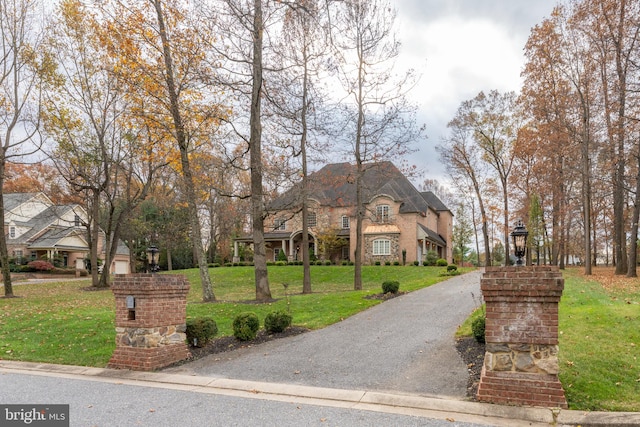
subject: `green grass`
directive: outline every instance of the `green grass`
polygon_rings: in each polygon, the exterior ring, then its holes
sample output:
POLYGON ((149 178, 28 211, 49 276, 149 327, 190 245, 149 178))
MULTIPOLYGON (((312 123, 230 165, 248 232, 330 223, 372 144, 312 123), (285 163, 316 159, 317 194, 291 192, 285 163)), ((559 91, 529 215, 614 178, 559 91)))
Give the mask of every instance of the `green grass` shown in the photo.
MULTIPOLYGON (((560 305, 560 376, 571 410, 640 411, 640 280, 635 278, 622 287, 612 283, 604 276, 582 277, 577 270, 565 270, 565 290, 560 305)), ((409 291, 428 286, 447 277, 438 277, 444 269, 412 266, 368 266, 363 268, 363 291, 353 291, 353 266, 312 266, 312 294, 302 295, 302 266, 269 266, 270 286, 275 302, 264 304, 254 304, 255 292, 252 267, 215 268, 210 270, 218 303, 201 304, 201 288, 197 269, 175 272, 187 276, 192 286, 188 298, 187 317, 212 316, 220 329, 219 336, 232 334, 231 323, 236 314, 246 311, 254 311, 263 323, 266 314, 277 309, 291 310, 294 325, 317 329, 332 324, 380 302, 363 297, 380 292, 383 280, 400 280, 400 291, 409 291), (289 284, 286 292, 283 283, 289 284)), ((0 299, 0 359, 5 359, 105 367, 115 347, 114 299, 110 290, 85 292, 88 281, 64 282, 16 285, 13 292, 21 298, 0 299)), ((461 328, 457 335, 471 335, 471 317, 461 328)))
MULTIPOLYGON (((252 267, 211 268, 210 273, 218 303, 201 304, 201 285, 197 269, 173 272, 186 275, 191 284, 187 308, 187 317, 209 316, 215 319, 219 328, 219 336, 232 335, 232 321, 237 314, 247 311, 255 312, 262 323, 269 312, 279 309, 290 310, 294 325, 317 329, 330 325, 380 302, 376 300, 364 299, 366 295, 380 293, 382 280, 399 280, 401 291, 409 291, 428 286, 447 278, 438 276, 445 269, 433 267, 369 266, 363 267, 363 291, 353 291, 353 266, 312 266, 312 294, 302 295, 303 266, 269 266, 270 287, 275 303, 254 304, 255 291, 252 267), (290 286, 285 291, 284 282, 290 286)), ((89 284, 89 280, 48 283, 14 285, 14 294, 20 298, 0 299, 0 359, 4 359, 102 367, 107 364, 115 348, 115 305, 113 295, 109 290, 97 291, 83 291, 89 284)))
POLYGON ((580 276, 576 270, 568 270, 565 274, 565 289, 559 310, 561 380, 571 409, 617 411, 640 411, 640 306, 640 289, 637 278, 635 289, 619 290, 608 290, 598 281, 580 276))
MULTIPOLYGON (((563 385, 570 409, 578 410, 621 411, 640 412, 640 279, 620 279, 616 285, 611 278, 612 273, 604 269, 600 270, 591 278, 583 277, 578 269, 568 269, 563 272, 565 279, 565 287, 559 307, 560 380, 563 385)), ((472 336, 471 327, 472 320, 484 312, 479 307, 460 327, 455 336, 472 336)))

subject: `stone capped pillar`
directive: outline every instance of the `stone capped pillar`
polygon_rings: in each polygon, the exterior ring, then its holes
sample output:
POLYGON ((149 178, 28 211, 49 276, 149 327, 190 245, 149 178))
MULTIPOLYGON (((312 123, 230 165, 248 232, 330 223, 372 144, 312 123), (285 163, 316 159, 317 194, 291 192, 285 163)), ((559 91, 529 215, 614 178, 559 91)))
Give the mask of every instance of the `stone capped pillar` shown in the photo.
POLYGON ((116 348, 109 362, 108 367, 148 371, 158 369, 189 357, 190 353, 186 343, 186 298, 191 285, 184 275, 135 274, 117 274, 110 288, 115 296, 116 310, 116 348))
POLYGON ((481 288, 486 306, 486 325, 485 329, 486 351, 477 397, 479 401, 501 404, 568 408, 563 388, 558 378, 559 367, 558 358, 558 306, 564 286, 564 280, 557 266, 521 266, 517 267, 487 267, 481 281, 481 288))

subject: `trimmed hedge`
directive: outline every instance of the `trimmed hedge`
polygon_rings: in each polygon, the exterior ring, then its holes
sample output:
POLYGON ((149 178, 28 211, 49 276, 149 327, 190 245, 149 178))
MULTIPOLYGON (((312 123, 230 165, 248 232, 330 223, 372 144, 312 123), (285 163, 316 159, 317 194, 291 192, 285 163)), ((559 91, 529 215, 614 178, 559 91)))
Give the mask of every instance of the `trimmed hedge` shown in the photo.
POLYGON ((255 338, 260 327, 259 318, 255 313, 251 312, 248 312, 239 314, 235 317, 232 325, 233 327, 233 333, 236 338, 242 341, 249 341, 255 339, 255 338))
POLYGON ((399 281, 384 281, 382 284, 382 289, 384 294, 390 293, 395 294, 398 292, 400 286, 399 281))
POLYGON ((207 343, 213 339, 218 332, 217 324, 213 318, 199 317, 198 318, 188 319, 186 322, 186 330, 187 342, 194 347, 204 347, 207 343))
POLYGON ((292 321, 292 316, 284 311, 277 311, 269 313, 265 318, 264 323, 265 330, 270 334, 274 333, 278 333, 282 332, 291 325, 292 321))

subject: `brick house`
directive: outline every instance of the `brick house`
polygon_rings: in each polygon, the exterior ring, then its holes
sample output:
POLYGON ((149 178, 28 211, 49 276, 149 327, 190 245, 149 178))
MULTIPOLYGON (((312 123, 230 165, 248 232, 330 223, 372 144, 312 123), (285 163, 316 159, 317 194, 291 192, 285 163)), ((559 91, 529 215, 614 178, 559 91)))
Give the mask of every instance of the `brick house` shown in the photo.
MULTIPOLYGON (((86 235, 87 231, 84 225, 87 220, 86 211, 78 204, 56 205, 43 193, 12 193, 3 195, 5 220, 4 228, 9 256, 20 263, 38 259, 58 259, 63 267, 85 268, 85 260, 89 255, 89 248, 86 235)), ((130 272, 129 253, 127 248, 119 245, 117 254, 109 269, 110 273, 121 273, 126 274, 130 272)), ((104 251, 99 243, 99 258, 104 259, 104 251)), ((100 244, 105 240, 103 235, 100 244)))
MULTIPOLYGON (((403 261, 403 251, 406 255, 406 263, 422 262, 430 250, 436 252, 438 257, 452 263, 452 232, 453 214, 433 192, 420 192, 411 183, 391 162, 382 162, 367 166, 364 175, 363 197, 366 209, 363 225, 363 264, 403 261)), ((356 241, 356 187, 355 182, 356 166, 348 163, 328 164, 320 170, 309 175, 309 236, 310 248, 318 258, 329 259, 335 263, 344 260, 354 260, 356 241)), ((265 239, 268 260, 277 260, 280 252, 284 252, 288 260, 302 260, 300 249, 302 242, 302 216, 300 210, 301 185, 296 185, 267 205, 269 214, 265 222, 265 239)), ((249 235, 235 240, 234 255, 237 262, 239 244, 251 244, 252 240, 249 235)))

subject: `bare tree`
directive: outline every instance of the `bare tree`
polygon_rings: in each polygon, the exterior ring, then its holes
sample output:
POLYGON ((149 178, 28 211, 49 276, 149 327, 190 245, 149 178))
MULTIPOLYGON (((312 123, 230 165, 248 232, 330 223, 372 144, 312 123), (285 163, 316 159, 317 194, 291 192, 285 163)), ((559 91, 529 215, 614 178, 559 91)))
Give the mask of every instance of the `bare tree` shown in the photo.
POLYGON ((395 77, 394 72, 394 63, 399 53, 400 44, 395 37, 395 10, 387 0, 353 0, 332 4, 332 38, 338 60, 336 65, 338 77, 346 94, 341 101, 344 120, 339 132, 348 151, 347 155, 354 159, 356 168, 356 242, 354 258, 354 290, 362 289, 363 221, 365 217, 364 176, 367 168, 375 167, 378 161, 400 157, 410 151, 410 144, 422 138, 424 129, 416 126, 415 116, 416 106, 408 102, 406 95, 416 82, 412 70, 395 77))
MULTIPOLYGON (((41 3, 37 0, 16 0, 14 1, 0 1, 0 106, 0 180, 0 220, 4 225, 4 199, 2 195, 5 176, 5 169, 7 162, 14 158, 35 153, 39 148, 39 143, 31 144, 37 139, 40 126, 39 117, 41 105, 41 83, 52 70, 50 58, 42 55, 40 48, 42 28, 38 27, 43 21, 38 22, 38 14, 41 10, 41 3)), ((5 297, 14 297, 11 279, 6 236, 3 231, 0 235, 0 264, 3 278, 5 297)))
POLYGON ((480 160, 480 149, 472 142, 473 132, 465 123, 454 118, 448 125, 452 134, 436 147, 441 160, 445 164, 453 182, 460 186, 467 188, 472 188, 477 199, 480 212, 485 255, 485 266, 492 266, 491 245, 491 239, 489 233, 489 224, 485 199, 487 191, 487 165, 480 160))
POLYGON ((300 160, 301 174, 295 178, 301 178, 299 201, 295 199, 293 208, 301 210, 302 221, 303 293, 311 293, 310 259, 309 246, 309 161, 313 158, 308 152, 315 147, 318 151, 318 135, 322 133, 321 114, 326 97, 319 88, 326 62, 330 53, 327 35, 324 25, 327 21, 325 11, 319 0, 302 0, 289 5, 285 12, 281 41, 278 51, 282 59, 283 69, 279 70, 275 78, 279 80, 278 86, 270 91, 271 103, 275 116, 285 140, 295 139, 293 143, 287 144, 287 148, 300 160))

